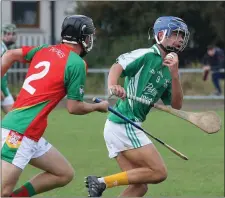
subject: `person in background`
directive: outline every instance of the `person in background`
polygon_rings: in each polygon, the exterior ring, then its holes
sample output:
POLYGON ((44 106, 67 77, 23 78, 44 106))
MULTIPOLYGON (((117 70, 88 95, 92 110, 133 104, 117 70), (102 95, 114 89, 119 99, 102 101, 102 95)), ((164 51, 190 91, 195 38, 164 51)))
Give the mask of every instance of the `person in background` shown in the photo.
POLYGON ((213 84, 216 90, 213 94, 214 95, 220 96, 222 93, 221 87, 220 84, 220 79, 224 79, 225 78, 224 65, 225 67, 224 56, 224 50, 221 49, 213 45, 209 45, 207 48, 207 53, 204 55, 203 60, 203 65, 204 75, 203 80, 206 81, 209 73, 209 71, 211 71, 212 79, 213 84))
MULTIPOLYGON (((7 50, 12 49, 15 47, 16 37, 16 26, 13 24, 6 24, 2 26, 1 43, 1 56, 3 56, 3 55, 7 50)), ((14 103, 14 100, 9 90, 8 86, 7 77, 7 72, 1 79, 1 106, 4 113, 8 113, 11 109, 14 103)))

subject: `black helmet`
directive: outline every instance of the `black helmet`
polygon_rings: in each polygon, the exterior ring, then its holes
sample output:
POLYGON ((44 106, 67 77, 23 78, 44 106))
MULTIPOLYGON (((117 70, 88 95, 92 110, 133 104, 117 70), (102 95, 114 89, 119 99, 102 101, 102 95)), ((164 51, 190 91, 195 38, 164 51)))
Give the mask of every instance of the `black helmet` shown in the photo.
POLYGON ((67 16, 64 20, 62 25, 61 32, 62 42, 76 44, 82 44, 84 51, 85 54, 92 50, 93 44, 93 35, 95 31, 95 28, 92 19, 86 16, 82 15, 73 15, 71 16, 67 16))

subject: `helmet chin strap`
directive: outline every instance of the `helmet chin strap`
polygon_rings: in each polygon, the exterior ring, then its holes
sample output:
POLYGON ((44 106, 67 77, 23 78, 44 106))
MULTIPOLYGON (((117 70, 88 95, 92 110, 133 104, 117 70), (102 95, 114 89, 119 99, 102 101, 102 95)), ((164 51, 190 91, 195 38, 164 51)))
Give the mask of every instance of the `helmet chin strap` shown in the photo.
POLYGON ((174 52, 178 54, 180 51, 178 50, 175 49, 177 48, 171 47, 169 46, 165 47, 161 44, 157 44, 161 47, 162 50, 168 54, 169 53, 174 52))
POLYGON ((172 52, 168 50, 161 44, 158 44, 163 51, 168 54, 168 53, 172 52))

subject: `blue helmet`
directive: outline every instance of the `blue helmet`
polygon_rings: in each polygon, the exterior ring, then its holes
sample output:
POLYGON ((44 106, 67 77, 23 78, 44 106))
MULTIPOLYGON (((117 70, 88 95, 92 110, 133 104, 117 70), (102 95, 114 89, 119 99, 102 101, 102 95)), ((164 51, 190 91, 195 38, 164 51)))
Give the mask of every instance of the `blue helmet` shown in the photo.
POLYGON ((180 47, 177 48, 169 46, 164 46, 162 47, 166 49, 166 51, 180 52, 183 51, 186 46, 188 42, 190 33, 189 34, 188 28, 184 21, 181 19, 177 17, 171 16, 162 16, 164 17, 160 17, 155 21, 153 29, 153 34, 155 39, 158 44, 162 46, 162 44, 161 44, 165 38, 167 38, 171 36, 172 32, 177 32, 177 34, 181 33, 184 35, 183 40, 183 41, 180 47), (158 39, 158 34, 159 32, 163 32, 164 33, 163 38, 160 42, 158 39))

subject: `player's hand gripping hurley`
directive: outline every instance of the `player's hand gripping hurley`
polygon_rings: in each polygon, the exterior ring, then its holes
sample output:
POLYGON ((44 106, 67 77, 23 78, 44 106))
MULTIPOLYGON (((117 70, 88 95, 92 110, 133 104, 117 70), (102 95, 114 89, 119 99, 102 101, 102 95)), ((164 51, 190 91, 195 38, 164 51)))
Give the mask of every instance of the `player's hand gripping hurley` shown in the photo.
MULTIPOLYGON (((205 132, 209 134, 215 133, 219 131, 221 128, 221 120, 218 115, 214 112, 213 111, 201 112, 188 112, 180 110, 178 110, 168 106, 157 104, 158 103, 153 104, 149 101, 145 99, 134 96, 127 94, 126 93, 126 98, 133 100, 140 103, 153 106, 155 108, 169 113, 185 120, 191 123, 199 128, 205 132)), ((110 94, 109 98, 110 97, 113 95, 113 90, 111 89, 109 90, 110 94)))
MULTIPOLYGON (((142 131, 149 136, 157 141, 163 145, 171 151, 181 158, 185 160, 188 160, 188 158, 183 154, 173 148, 164 142, 157 138, 152 135, 146 131, 141 127, 134 122, 130 120, 120 113, 116 111, 111 107, 109 105, 108 110, 122 119, 126 121, 138 129, 142 131)), ((93 102, 97 103, 101 102, 101 100, 97 98, 93 98, 93 102)))

